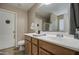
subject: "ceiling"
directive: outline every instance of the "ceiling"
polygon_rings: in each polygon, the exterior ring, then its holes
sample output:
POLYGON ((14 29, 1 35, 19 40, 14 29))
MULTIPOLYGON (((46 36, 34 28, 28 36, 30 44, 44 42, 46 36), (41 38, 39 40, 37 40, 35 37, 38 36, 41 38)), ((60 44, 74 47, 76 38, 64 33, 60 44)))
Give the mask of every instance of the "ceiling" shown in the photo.
MULTIPOLYGON (((67 10, 69 6, 69 3, 52 3, 48 5, 41 4, 40 8, 37 10, 37 14, 40 14, 42 16, 46 16, 52 13, 57 13, 59 11, 63 10, 67 10)), ((19 8, 23 10, 27 11, 36 3, 5 3, 12 6, 13 6, 17 8, 19 8)))
POLYGON ((26 11, 30 9, 34 4, 35 3, 6 3, 9 5, 13 6, 17 8, 19 8, 23 10, 27 10, 26 11))
MULTIPOLYGON (((51 14, 52 13, 56 13, 62 10, 67 10, 68 10, 69 4, 70 3, 54 3, 47 5, 43 5, 38 9, 37 13, 44 16, 45 15, 51 14)), ((63 12, 64 11, 62 11, 62 12, 63 12)))

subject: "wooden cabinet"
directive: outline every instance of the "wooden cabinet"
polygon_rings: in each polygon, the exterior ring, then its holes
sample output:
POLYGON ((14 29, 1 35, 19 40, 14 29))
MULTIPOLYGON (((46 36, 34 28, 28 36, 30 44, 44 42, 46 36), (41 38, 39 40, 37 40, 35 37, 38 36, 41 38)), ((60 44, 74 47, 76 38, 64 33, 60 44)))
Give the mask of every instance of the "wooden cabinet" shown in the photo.
POLYGON ((40 47, 52 53, 52 54, 59 55, 72 55, 76 53, 72 50, 65 48, 62 47, 57 45, 53 44, 43 41, 39 41, 39 47, 40 47))
POLYGON ((30 56, 31 54, 31 42, 28 42, 27 49, 28 47, 28 51, 27 51, 30 56))
POLYGON ((78 54, 79 56, 79 52, 77 52, 73 50, 66 48, 63 47, 52 43, 52 44, 42 40, 31 37, 27 36, 25 38, 25 50, 26 54, 31 55, 73 55, 78 54))
POLYGON ((39 52, 39 48, 38 39, 34 38, 32 38, 32 55, 38 55, 39 54, 38 50, 39 52))
POLYGON ((26 40, 25 47, 25 52, 26 54, 31 55, 31 42, 30 42, 26 40))
POLYGON ((31 41, 31 37, 29 36, 25 36, 25 40, 31 41))
POLYGON ((37 46, 33 44, 32 45, 32 55, 38 55, 38 46, 37 46))
POLYGON ((34 38, 32 38, 32 42, 33 44, 38 45, 38 39, 34 38))
POLYGON ((50 55, 52 54, 40 48, 39 49, 39 55, 50 55))
POLYGON ((27 36, 25 36, 25 54, 30 55, 31 55, 31 48, 32 46, 31 41, 31 37, 27 36))
POLYGON ((25 53, 28 55, 38 55, 39 52, 38 51, 39 47, 38 49, 38 40, 34 38, 28 37, 30 36, 25 36, 25 53))

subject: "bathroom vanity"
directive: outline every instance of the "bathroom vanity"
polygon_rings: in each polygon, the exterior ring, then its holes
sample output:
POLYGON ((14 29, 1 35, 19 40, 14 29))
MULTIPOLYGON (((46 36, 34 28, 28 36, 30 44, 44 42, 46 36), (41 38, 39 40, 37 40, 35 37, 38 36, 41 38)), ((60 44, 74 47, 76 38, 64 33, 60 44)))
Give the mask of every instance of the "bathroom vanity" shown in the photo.
POLYGON ((62 39, 57 38, 52 35, 53 36, 48 35, 50 36, 33 36, 33 33, 28 33, 30 34, 25 34, 25 53, 28 55, 78 55, 79 53, 79 40, 75 39, 70 38, 72 39, 69 38, 66 38, 66 37, 62 39))

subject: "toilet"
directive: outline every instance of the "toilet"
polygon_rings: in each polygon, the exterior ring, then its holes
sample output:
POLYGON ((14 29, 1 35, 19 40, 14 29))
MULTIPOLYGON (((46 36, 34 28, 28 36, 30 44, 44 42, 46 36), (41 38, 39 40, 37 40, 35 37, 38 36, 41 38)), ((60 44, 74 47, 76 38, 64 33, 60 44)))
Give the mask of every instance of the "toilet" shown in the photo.
POLYGON ((20 40, 19 42, 18 40, 19 51, 23 51, 24 49, 24 45, 25 41, 24 40, 20 40))

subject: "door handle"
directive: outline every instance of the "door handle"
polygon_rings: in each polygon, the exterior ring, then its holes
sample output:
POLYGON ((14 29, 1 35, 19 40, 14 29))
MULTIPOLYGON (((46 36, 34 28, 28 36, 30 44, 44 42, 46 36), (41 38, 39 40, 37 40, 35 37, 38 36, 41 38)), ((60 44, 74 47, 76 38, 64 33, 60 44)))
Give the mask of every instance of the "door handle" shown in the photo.
POLYGON ((13 33, 15 34, 16 32, 14 29, 13 33))
POLYGON ((14 40, 16 36, 15 33, 17 32, 13 31, 14 36, 14 40))

